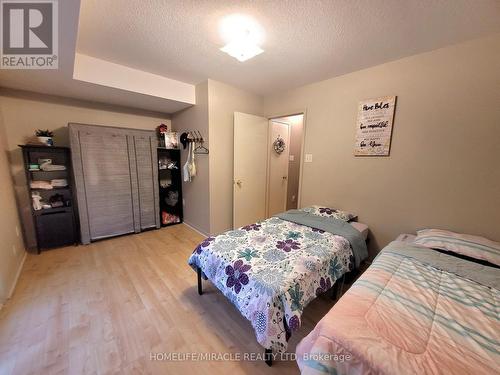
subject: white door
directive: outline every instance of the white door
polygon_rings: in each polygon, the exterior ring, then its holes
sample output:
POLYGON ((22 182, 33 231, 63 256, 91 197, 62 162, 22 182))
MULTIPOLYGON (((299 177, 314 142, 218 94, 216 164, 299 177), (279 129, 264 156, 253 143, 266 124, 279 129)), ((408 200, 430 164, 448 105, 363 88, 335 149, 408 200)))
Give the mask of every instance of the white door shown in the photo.
POLYGON ((269 141, 269 175, 268 198, 268 215, 269 217, 278 213, 286 211, 288 177, 290 133, 289 126, 288 124, 271 120, 270 122, 269 141), (274 149, 274 142, 278 139, 283 140, 285 145, 284 151, 278 154, 274 149))
POLYGON ((244 113, 234 112, 234 170, 233 175, 234 179, 233 196, 233 227, 236 228, 264 219, 266 215, 267 162, 268 148, 268 120, 265 118, 244 113))

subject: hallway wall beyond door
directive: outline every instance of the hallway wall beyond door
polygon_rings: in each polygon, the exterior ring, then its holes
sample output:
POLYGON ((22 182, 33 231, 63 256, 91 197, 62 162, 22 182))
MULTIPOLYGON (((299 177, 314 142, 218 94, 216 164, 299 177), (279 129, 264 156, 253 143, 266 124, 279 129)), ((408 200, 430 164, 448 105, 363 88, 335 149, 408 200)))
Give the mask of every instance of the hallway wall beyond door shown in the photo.
POLYGON ((290 153, 289 151, 290 158, 288 172, 287 202, 286 207, 287 210, 298 208, 298 199, 300 175, 300 166, 302 149, 303 131, 303 114, 286 117, 284 121, 290 123, 290 153))

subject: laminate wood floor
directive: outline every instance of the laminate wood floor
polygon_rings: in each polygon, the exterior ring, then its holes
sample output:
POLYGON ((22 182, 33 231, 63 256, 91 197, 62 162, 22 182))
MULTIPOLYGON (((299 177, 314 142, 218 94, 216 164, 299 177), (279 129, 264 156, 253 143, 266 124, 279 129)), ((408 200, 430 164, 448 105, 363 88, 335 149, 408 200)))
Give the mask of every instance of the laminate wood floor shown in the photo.
MULTIPOLYGON (((195 353, 263 353, 263 349, 256 341, 251 325, 222 294, 208 282, 204 282, 204 296, 197 295, 195 272, 187 265, 187 259, 202 237, 184 224, 162 229, 101 241, 85 246, 68 247, 44 252, 40 255, 28 255, 14 294, 0 312, 0 374, 266 374, 298 374, 298 367, 294 361, 276 361, 270 369, 264 362, 226 361, 171 361, 151 360, 151 353, 166 353, 170 352, 195 353)), ((292 336, 288 351, 295 352, 296 345, 332 307, 333 301, 326 295, 315 299, 305 310, 303 327, 292 336)))

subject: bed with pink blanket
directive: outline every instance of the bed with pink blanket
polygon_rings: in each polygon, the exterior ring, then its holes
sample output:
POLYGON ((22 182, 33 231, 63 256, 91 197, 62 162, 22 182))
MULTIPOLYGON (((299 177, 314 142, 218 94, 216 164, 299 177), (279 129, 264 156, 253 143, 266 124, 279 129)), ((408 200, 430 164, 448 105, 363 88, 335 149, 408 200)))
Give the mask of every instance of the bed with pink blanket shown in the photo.
POLYGON ((379 254, 373 263, 314 329, 297 347, 297 360, 302 374, 497 374, 500 370, 500 270, 496 267, 484 265, 402 241, 394 241, 379 254))

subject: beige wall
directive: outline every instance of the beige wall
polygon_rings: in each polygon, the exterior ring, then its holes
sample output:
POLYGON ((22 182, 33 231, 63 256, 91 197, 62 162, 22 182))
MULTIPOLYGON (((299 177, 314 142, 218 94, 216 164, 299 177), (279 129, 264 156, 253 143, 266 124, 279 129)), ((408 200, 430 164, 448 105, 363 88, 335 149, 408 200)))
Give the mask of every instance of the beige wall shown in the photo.
POLYGON ((357 213, 360 221, 365 222, 370 226, 373 238, 371 252, 377 251, 402 232, 415 232, 418 228, 435 227, 481 235, 500 241, 500 82, 500 34, 414 56, 306 86, 264 99, 267 114, 291 113, 299 108, 307 108, 306 120, 305 153, 313 153, 313 163, 304 163, 302 194, 302 206, 316 203, 330 205, 357 213), (398 95, 390 157, 354 157, 353 153, 357 107, 360 100, 387 95, 398 95))
POLYGON ((233 202, 233 125, 234 112, 242 112, 261 116, 263 112, 263 102, 261 97, 238 89, 220 82, 208 80, 209 101, 209 128, 211 144, 210 153, 210 234, 219 233, 232 228, 233 202))
MULTIPOLYGON (((185 202, 184 212, 185 222, 202 232, 206 234, 213 234, 222 232, 232 228, 233 157, 233 119, 235 111, 261 115, 263 110, 262 98, 217 81, 209 80, 196 86, 196 106, 184 110, 173 115, 172 124, 175 131, 182 132, 188 130, 199 130, 207 141, 205 145, 210 151, 209 155, 196 155, 197 176, 190 183, 183 184, 183 191, 185 202)), ((181 150, 182 159, 184 164, 187 156, 187 150, 181 150)))
POLYGON ((106 105, 25 92, 5 89, 0 89, 0 105, 3 112, 9 150, 17 149, 17 144, 25 144, 34 134, 35 130, 41 128, 55 131, 55 143, 59 146, 69 146, 69 135, 67 127, 68 122, 76 122, 100 125, 142 129, 155 129, 161 122, 170 124, 169 116, 153 112, 130 109, 116 106, 106 105))
POLYGON ((24 247, 20 234, 21 230, 9 165, 7 147, 7 143, 3 121, 2 113, 0 110, 0 209, 0 306, 4 303, 13 287, 25 254, 24 247))
MULTIPOLYGON (((196 155, 195 158, 197 170, 197 174, 192 181, 183 183, 184 215, 184 221, 188 224, 205 234, 210 233, 210 200, 209 181, 210 175, 208 155, 196 155)), ((196 105, 172 115, 172 125, 173 129, 180 133, 191 130, 196 130, 200 131, 205 141, 205 147, 210 148, 211 140, 209 134, 208 95, 208 82, 204 82, 196 85, 196 105)), ((187 149, 183 150, 181 144, 181 168, 187 160, 187 149)))
POLYGON ((63 146, 69 146, 69 140, 67 124, 73 122, 141 129, 154 129, 161 123, 171 124, 168 116, 152 112, 142 111, 75 100, 11 90, 0 89, 0 109, 3 115, 5 131, 7 140, 7 149, 11 163, 11 171, 14 178, 14 183, 22 220, 25 231, 25 244, 29 249, 35 245, 32 236, 33 230, 31 218, 30 204, 26 190, 26 183, 21 151, 17 145, 24 144, 32 138, 35 130, 39 128, 53 130, 55 134, 54 140, 56 145, 63 146))

